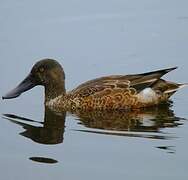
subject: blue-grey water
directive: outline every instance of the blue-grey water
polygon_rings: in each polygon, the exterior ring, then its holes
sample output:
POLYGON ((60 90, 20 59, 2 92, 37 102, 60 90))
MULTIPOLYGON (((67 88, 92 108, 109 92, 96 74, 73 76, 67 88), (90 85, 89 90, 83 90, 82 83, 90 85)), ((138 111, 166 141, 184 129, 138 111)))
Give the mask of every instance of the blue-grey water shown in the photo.
MULTIPOLYGON (((19 0, 15 1, 0 0, 0 92, 1 96, 17 85, 28 73, 35 62, 40 59, 48 57, 57 59, 63 65, 66 75, 66 88, 70 90, 84 81, 104 75, 119 74, 139 73, 167 67, 179 66, 179 69, 165 76, 166 79, 181 82, 188 82, 187 70, 188 66, 188 0, 166 0, 97 0, 93 1, 83 0, 59 0, 53 1, 47 0, 27 1, 19 0)), ((0 102, 0 167, 1 179, 8 180, 21 179, 39 179, 43 178, 47 180, 58 179, 76 179, 80 180, 87 179, 142 179, 146 180, 155 179, 175 180, 179 179, 184 180, 188 179, 188 158, 187 154, 188 146, 188 98, 188 88, 182 89, 171 98, 174 102, 171 108, 164 108, 139 114, 129 114, 119 118, 106 119, 79 118, 68 113, 64 121, 63 115, 59 116, 46 110, 46 117, 43 104, 44 96, 42 87, 37 87, 15 99, 0 102), (49 120, 49 124, 43 124, 44 116, 49 120)))

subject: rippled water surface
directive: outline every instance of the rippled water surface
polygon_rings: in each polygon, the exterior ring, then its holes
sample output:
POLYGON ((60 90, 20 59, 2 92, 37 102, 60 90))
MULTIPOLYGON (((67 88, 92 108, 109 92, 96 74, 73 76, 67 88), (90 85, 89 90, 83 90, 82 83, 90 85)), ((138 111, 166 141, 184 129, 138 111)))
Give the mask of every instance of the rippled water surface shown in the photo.
MULTIPOLYGON (((1 0, 0 5, 0 80, 1 84, 0 89, 1 96, 14 87, 26 76, 35 62, 42 58, 49 57, 57 59, 63 66, 66 74, 66 88, 70 90, 84 81, 104 75, 138 73, 167 67, 180 66, 164 78, 179 82, 187 82, 188 56, 187 50, 188 44, 188 1, 168 0, 164 1, 158 0, 124 0, 102 0, 88 1, 84 0, 54 1, 47 0, 31 1, 19 1, 1 0)), ((75 115, 66 112, 56 113, 44 108, 43 87, 37 87, 15 99, 0 102, 0 111, 1 115, 0 122, 0 165, 1 179, 8 180, 20 179, 25 180, 46 178, 46 180, 59 179, 94 179, 142 179, 147 180, 156 179, 175 180, 179 179, 184 180, 188 179, 188 158, 187 154, 188 144, 187 138, 188 134, 188 111, 187 88, 182 89, 173 96, 171 105, 139 111, 126 113, 122 112, 94 112, 85 114, 79 113, 75 115)))

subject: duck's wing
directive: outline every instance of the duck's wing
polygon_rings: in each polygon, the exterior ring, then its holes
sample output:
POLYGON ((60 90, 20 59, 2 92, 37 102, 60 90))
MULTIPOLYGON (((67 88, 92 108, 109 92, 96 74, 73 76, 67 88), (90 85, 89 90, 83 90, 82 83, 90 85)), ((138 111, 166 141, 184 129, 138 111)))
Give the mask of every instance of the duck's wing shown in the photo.
POLYGON ((119 91, 132 88, 133 89, 138 93, 142 90, 148 87, 150 87, 154 84, 165 74, 177 68, 178 67, 174 67, 172 68, 166 69, 150 72, 140 74, 126 75, 116 75, 103 77, 88 81, 82 84, 75 89, 71 91, 71 94, 77 95, 82 97, 92 95, 96 93, 98 94, 98 93, 106 91, 110 91, 115 90, 119 91))
POLYGON ((177 69, 177 67, 173 67, 173 68, 164 69, 150 72, 145 73, 136 75, 130 75, 129 79, 130 83, 130 87, 136 88, 137 92, 139 92, 144 89, 148 87, 153 87, 153 85, 157 83, 160 79, 161 80, 160 78, 164 75, 173 70, 177 69))

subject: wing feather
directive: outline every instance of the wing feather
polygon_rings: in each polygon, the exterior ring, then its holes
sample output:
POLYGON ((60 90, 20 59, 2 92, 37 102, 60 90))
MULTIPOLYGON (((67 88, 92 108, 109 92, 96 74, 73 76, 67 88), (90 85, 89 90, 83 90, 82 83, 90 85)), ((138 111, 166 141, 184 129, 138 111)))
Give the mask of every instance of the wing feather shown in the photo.
POLYGON ((81 96, 88 96, 93 94, 98 93, 102 91, 113 90, 121 89, 124 90, 128 88, 134 88, 138 94, 141 90, 142 90, 148 87, 150 87, 154 84, 165 74, 177 68, 178 67, 174 67, 174 68, 165 69, 151 72, 141 74, 125 75, 116 75, 103 77, 94 79, 86 82, 82 84, 75 89, 70 92, 73 93, 73 94, 81 96))

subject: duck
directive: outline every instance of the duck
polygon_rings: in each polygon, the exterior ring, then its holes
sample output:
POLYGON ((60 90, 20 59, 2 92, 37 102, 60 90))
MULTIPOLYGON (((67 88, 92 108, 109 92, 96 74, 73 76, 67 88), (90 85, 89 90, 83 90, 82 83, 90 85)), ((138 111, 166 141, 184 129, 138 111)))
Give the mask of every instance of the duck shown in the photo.
POLYGON ((74 89, 66 92, 65 83, 65 74, 63 68, 57 60, 51 59, 42 59, 35 64, 32 68, 28 76, 15 88, 2 97, 2 99, 10 99, 15 98, 19 96, 23 93, 29 90, 38 85, 44 86, 45 99, 44 102, 45 106, 55 110, 62 111, 72 111, 79 110, 83 111, 102 110, 131 110, 150 107, 155 106, 168 102, 170 97, 179 89, 187 85, 187 83, 183 84, 167 81, 161 78, 162 76, 171 71, 176 69, 177 67, 168 68, 145 73, 124 75, 113 75, 101 77, 83 83, 74 89))

